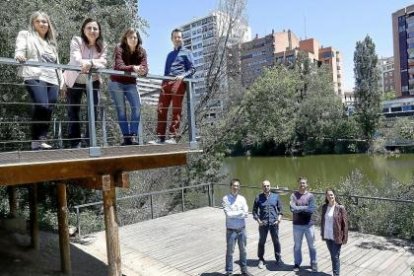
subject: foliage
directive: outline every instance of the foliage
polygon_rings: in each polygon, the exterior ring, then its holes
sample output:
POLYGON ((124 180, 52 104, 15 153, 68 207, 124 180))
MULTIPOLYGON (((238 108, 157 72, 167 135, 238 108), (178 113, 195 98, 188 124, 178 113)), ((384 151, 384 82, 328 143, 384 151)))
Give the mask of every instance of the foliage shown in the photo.
POLYGON ((399 202, 390 202, 378 200, 356 198, 351 195, 361 195, 373 197, 382 197, 391 198, 399 200, 412 200, 414 197, 414 182, 408 184, 403 184, 394 179, 390 178, 387 182, 387 186, 378 188, 371 184, 363 185, 363 175, 358 171, 353 171, 351 175, 344 180, 337 192, 342 195, 340 199, 345 206, 348 212, 350 221, 350 229, 356 230, 362 232, 396 237, 410 240, 414 240, 414 204, 399 202))
POLYGON ((379 72, 377 66, 376 68, 378 58, 375 52, 375 45, 371 38, 367 35, 363 41, 358 41, 356 44, 356 49, 354 53, 354 64, 355 86, 356 117, 361 127, 363 134, 366 139, 371 140, 378 124, 380 108, 380 100, 381 94, 378 87, 379 72))
POLYGON ((265 71, 261 77, 255 82, 246 94, 243 103, 243 113, 246 118, 246 128, 248 143, 253 144, 257 144, 272 141, 277 144, 282 143, 288 144, 294 139, 296 120, 297 120, 296 113, 298 109, 296 94, 300 84, 298 76, 294 71, 282 66, 279 66, 265 71))

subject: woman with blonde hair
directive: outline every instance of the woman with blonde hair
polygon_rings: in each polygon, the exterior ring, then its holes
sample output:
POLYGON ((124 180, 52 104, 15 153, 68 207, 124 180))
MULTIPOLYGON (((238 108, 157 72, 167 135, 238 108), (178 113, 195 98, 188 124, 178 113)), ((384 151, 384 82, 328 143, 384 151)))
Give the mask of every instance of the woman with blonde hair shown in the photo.
MULTIPOLYGON (((34 150, 53 148, 47 142, 47 136, 52 114, 53 108, 57 100, 59 89, 59 85, 63 84, 63 80, 61 71, 54 68, 22 66, 19 71, 19 75, 23 77, 26 88, 34 104, 32 117, 31 134, 31 148, 34 150)), ((19 31, 16 41, 15 54, 15 59, 20 62, 33 61, 47 63, 59 63, 56 39, 56 33, 49 17, 46 13, 38 11, 31 14, 28 30, 19 31)))
MULTIPOLYGON (((138 131, 140 116, 140 108, 141 102, 139 93, 137 89, 137 78, 129 76, 112 75, 109 84, 109 90, 115 104, 117 112, 119 125, 123 136, 123 141, 121 145, 134 145, 138 144, 136 138, 138 131), (131 112, 129 123, 128 120, 126 110, 126 99, 129 103, 131 112)), ((138 31, 132 28, 128 28, 124 33, 121 39, 121 43, 116 46, 114 52, 114 69, 124 71, 137 73, 140 76, 144 76, 148 73, 147 56, 146 52, 142 46, 142 40, 138 31)))

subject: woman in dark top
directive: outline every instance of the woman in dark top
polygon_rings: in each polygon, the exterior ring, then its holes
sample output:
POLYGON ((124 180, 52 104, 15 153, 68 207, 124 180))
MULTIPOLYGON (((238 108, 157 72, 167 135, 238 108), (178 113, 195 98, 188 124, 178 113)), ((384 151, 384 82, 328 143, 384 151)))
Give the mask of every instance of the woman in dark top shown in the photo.
MULTIPOLYGON (((140 96, 137 89, 137 81, 135 77, 127 76, 112 75, 109 84, 109 90, 115 104, 117 112, 119 125, 123 136, 123 140, 122 145, 133 145, 137 144, 136 137, 138 130, 140 115, 140 104, 141 106, 140 96), (128 121, 126 110, 126 105, 125 100, 128 100, 131 110, 130 121, 128 121)), ((141 76, 145 76, 148 71, 146 51, 142 48, 142 40, 138 31, 132 28, 128 28, 122 36, 121 43, 117 45, 114 51, 114 59, 115 57, 114 69, 123 71, 134 72, 141 76)))
POLYGON ((332 189, 327 189, 325 195, 325 203, 322 207, 321 224, 321 231, 322 239, 326 241, 327 246, 330 253, 332 265, 333 275, 338 276, 340 275, 340 253, 342 244, 346 244, 348 237, 348 216, 345 207, 338 202, 332 189))

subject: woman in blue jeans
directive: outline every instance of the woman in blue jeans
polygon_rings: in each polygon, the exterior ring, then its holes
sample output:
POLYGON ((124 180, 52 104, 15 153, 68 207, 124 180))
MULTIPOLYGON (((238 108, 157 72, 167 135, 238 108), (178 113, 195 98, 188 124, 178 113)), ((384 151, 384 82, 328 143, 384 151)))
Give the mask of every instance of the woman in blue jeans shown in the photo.
MULTIPOLYGON (((117 112, 119 125, 123 136, 123 141, 121 145, 133 145, 137 144, 136 138, 138 131, 140 116, 140 96, 137 89, 137 81, 135 77, 129 76, 112 75, 109 85, 109 90, 115 104, 117 112), (128 121, 126 110, 126 99, 129 103, 131 111, 130 121, 128 121)), ((114 69, 124 71, 137 73, 140 76, 145 76, 148 71, 146 51, 142 48, 142 40, 138 31, 132 28, 128 28, 124 33, 121 39, 121 43, 116 46, 114 52, 115 63, 114 64, 114 69)))
POLYGON ((322 239, 326 241, 327 246, 331 257, 333 276, 340 276, 340 253, 342 244, 346 244, 348 239, 348 216, 345 207, 338 202, 332 189, 327 189, 325 195, 325 203, 322 207, 321 224, 321 231, 322 239))
MULTIPOLYGON (((25 86, 34 104, 32 117, 31 130, 31 149, 36 150, 52 148, 47 139, 53 108, 57 100, 59 90, 59 86, 63 81, 61 71, 53 68, 22 66, 19 71, 19 75, 24 79, 25 86)), ((16 40, 15 59, 20 62, 33 61, 47 63, 59 63, 55 31, 48 15, 44 12, 36 11, 31 16, 28 30, 20 31, 16 40)))

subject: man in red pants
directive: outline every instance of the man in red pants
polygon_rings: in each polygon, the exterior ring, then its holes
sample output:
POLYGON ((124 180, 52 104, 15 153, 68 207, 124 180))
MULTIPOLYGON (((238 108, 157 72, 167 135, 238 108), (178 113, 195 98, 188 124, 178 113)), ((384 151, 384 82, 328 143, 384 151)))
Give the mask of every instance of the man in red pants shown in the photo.
POLYGON ((182 47, 183 43, 182 30, 178 29, 174 29, 171 33, 171 38, 174 48, 167 56, 164 75, 176 78, 173 80, 164 80, 162 84, 158 105, 157 113, 158 117, 157 128, 156 130, 158 138, 157 140, 148 142, 151 144, 160 144, 164 143, 169 144, 176 144, 181 119, 182 103, 187 84, 182 79, 190 77, 195 73, 191 51, 182 47), (171 124, 169 128, 168 140, 166 134, 168 108, 171 103, 172 101, 172 113, 171 124))

